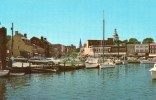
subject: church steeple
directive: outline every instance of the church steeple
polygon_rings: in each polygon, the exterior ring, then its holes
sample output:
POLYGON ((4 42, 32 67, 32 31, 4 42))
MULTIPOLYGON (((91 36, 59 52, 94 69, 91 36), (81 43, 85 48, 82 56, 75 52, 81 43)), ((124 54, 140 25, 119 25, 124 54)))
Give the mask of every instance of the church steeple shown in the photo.
POLYGON ((119 39, 119 37, 117 33, 117 29, 115 27, 114 31, 113 38, 115 44, 117 44, 117 43, 119 39))
POLYGON ((79 47, 81 50, 82 46, 81 39, 80 37, 79 47))

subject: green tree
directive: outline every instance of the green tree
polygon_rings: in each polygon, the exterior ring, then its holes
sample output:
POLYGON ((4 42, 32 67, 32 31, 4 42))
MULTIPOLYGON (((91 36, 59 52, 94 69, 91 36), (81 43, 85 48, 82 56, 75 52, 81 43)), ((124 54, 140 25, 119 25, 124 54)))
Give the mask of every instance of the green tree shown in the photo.
POLYGON ((78 52, 73 51, 73 52, 70 53, 70 57, 75 58, 78 56, 78 52))
POLYGON ((131 44, 141 43, 135 38, 130 38, 128 43, 131 44))
POLYGON ((143 43, 153 43, 154 41, 154 39, 152 38, 145 38, 144 40, 143 38, 143 43))

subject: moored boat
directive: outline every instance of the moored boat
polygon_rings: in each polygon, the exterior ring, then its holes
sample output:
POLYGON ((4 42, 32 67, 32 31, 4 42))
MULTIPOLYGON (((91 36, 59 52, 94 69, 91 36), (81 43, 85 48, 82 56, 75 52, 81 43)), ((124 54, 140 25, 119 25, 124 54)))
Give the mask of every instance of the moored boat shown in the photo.
POLYGON ((123 60, 122 63, 123 64, 128 64, 128 61, 127 60, 123 60))
POLYGON ((29 59, 28 61, 29 63, 42 64, 46 64, 50 62, 45 58, 43 57, 33 57, 29 59))
POLYGON ((101 69, 102 68, 114 68, 115 66, 115 65, 114 61, 110 59, 106 59, 104 62, 99 64, 99 68, 101 69))
POLYGON ((98 59, 99 58, 88 58, 85 62, 85 67, 88 68, 97 68, 99 66, 98 59))
POLYGON ((17 73, 13 72, 10 72, 10 75, 13 76, 20 76, 25 75, 25 72, 15 72, 17 73))
POLYGON ((0 77, 7 76, 9 72, 9 70, 0 70, 0 77))
POLYGON ((155 64, 156 62, 156 58, 149 58, 146 60, 140 60, 140 63, 145 64, 155 64))
POLYGON ((152 79, 156 79, 156 64, 154 64, 154 67, 149 70, 151 73, 152 79))
POLYGON ((118 65, 122 64, 122 62, 119 58, 118 60, 115 60, 115 64, 118 65))

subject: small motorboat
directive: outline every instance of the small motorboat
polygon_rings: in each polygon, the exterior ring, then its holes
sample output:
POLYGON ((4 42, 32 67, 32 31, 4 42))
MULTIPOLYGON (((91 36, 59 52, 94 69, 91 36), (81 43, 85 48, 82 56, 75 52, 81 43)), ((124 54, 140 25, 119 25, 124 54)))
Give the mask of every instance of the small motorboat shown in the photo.
POLYGON ((1 68, 0 73, 0 77, 7 76, 9 72, 9 70, 2 70, 1 68))
POLYGON ((151 73, 152 79, 156 79, 156 64, 154 64, 154 67, 149 70, 151 73))

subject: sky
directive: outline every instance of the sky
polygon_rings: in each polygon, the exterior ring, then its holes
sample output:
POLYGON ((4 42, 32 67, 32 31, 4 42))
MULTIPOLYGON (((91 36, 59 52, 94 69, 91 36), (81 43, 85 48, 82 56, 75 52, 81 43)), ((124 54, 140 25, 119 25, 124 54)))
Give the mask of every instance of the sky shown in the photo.
POLYGON ((123 40, 132 38, 136 38, 141 42, 144 38, 151 37, 155 40, 156 36, 156 0, 1 0, 0 5, 0 27, 7 27, 7 34, 11 36, 11 30, 10 30, 12 21, 14 24, 14 30, 19 32, 23 34, 26 33, 29 39, 34 36, 39 37, 44 36, 47 40, 53 44, 58 44, 69 45, 73 44, 78 47, 80 39, 81 39, 83 45, 88 40, 94 39, 95 40, 102 40, 103 22, 102 24, 103 16, 103 12, 104 10, 105 28, 105 39, 112 38, 114 33, 114 29, 116 28, 120 40, 123 40))

